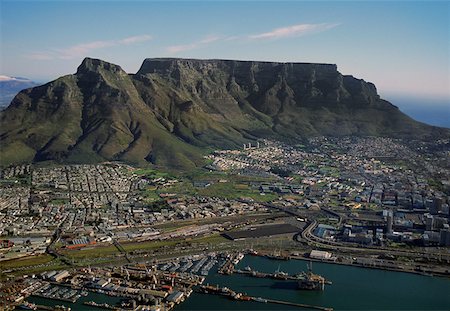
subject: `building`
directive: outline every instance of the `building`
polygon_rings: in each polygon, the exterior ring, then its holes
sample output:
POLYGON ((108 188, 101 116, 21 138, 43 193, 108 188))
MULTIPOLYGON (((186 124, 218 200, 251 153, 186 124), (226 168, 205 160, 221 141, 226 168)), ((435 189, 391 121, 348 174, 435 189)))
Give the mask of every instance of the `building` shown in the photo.
POLYGON ((104 288, 107 284, 108 286, 109 281, 104 279, 100 279, 92 285, 97 288, 104 288))
POLYGON ((387 218, 387 223, 386 232, 389 234, 393 232, 393 214, 391 210, 390 213, 389 212, 386 218, 387 218))
POLYGON ((450 246, 450 229, 448 223, 443 230, 442 228, 440 231, 440 245, 443 246, 450 246))
POLYGON ((63 270, 49 278, 53 281, 58 282, 59 282, 65 278, 66 278, 71 275, 69 273, 67 270, 63 270))
POLYGON ((181 302, 184 297, 184 293, 179 291, 174 291, 173 293, 169 295, 166 299, 167 301, 177 303, 177 304, 181 302))
POLYGON ((310 254, 309 255, 310 258, 318 259, 323 260, 327 260, 331 258, 332 254, 332 253, 324 251, 316 250, 311 250, 310 254))

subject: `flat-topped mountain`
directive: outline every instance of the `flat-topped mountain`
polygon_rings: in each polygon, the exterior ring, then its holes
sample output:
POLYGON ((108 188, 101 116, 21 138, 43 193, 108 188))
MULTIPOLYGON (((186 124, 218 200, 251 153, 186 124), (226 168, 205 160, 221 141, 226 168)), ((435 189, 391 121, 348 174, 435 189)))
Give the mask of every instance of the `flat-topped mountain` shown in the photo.
POLYGON ((52 160, 67 162, 94 162, 108 160, 121 160, 136 163, 152 162, 158 165, 184 168, 202 164, 202 153, 213 148, 227 148, 240 146, 245 142, 259 138, 288 139, 292 141, 318 135, 345 136, 349 135, 427 138, 434 137, 450 137, 450 130, 431 126, 412 120, 393 105, 379 97, 374 85, 363 80, 339 74, 336 65, 326 64, 259 62, 253 61, 173 59, 169 58, 145 59, 137 74, 127 74, 119 66, 96 59, 86 58, 73 75, 64 76, 47 84, 22 91, 13 100, 11 104, 0 116, 0 160, 2 165, 20 162, 52 160))

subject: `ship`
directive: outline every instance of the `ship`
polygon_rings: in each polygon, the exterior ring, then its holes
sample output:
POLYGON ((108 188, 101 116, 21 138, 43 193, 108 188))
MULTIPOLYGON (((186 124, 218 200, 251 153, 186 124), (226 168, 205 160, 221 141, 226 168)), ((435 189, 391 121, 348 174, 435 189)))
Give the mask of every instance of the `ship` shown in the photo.
POLYGON ((312 264, 311 262, 308 266, 308 270, 309 271, 300 273, 297 277, 298 283, 298 289, 303 290, 319 290, 323 291, 325 288, 325 284, 330 282, 325 281, 325 278, 312 272, 312 264))
POLYGON ((36 305, 32 303, 28 302, 25 302, 17 307, 21 308, 19 309, 30 310, 36 310, 38 309, 36 305))
POLYGON ((268 302, 267 299, 265 299, 260 297, 256 297, 252 299, 254 300, 253 301, 262 303, 266 303, 268 302))
POLYGON ((276 270, 274 274, 272 274, 272 278, 276 279, 287 280, 289 276, 289 274, 285 272, 281 271, 280 272, 280 267, 279 265, 277 270, 276 270))
POLYGON ((253 256, 257 256, 258 254, 258 252, 256 250, 250 249, 248 250, 248 254, 249 254, 253 256))
POLYGON ((266 258, 272 259, 275 260, 290 260, 290 256, 288 255, 283 255, 281 251, 281 250, 277 251, 274 251, 274 252, 270 254, 266 254, 266 258))

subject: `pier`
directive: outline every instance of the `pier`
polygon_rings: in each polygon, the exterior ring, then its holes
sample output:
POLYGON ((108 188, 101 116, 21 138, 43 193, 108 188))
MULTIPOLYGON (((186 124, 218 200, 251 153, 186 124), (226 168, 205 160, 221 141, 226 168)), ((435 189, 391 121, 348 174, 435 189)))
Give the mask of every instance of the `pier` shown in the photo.
POLYGON ((225 287, 219 287, 218 285, 214 286, 206 285, 201 285, 199 291, 200 293, 209 294, 221 295, 233 300, 244 301, 252 301, 256 302, 265 303, 279 304, 303 308, 313 309, 325 311, 333 311, 333 308, 324 307, 285 301, 270 299, 258 297, 249 296, 243 293, 236 292, 229 288, 225 287))
POLYGON ((64 310, 69 311, 72 309, 69 307, 61 306, 57 306, 51 307, 53 306, 48 306, 37 304, 36 305, 36 310, 40 310, 55 311, 60 311, 64 310))
MULTIPOLYGON (((280 280, 289 280, 298 281, 299 277, 295 275, 290 275, 286 273, 282 272, 269 273, 265 273, 257 271, 251 270, 246 270, 234 269, 233 272, 240 274, 246 275, 251 277, 262 278, 270 278, 280 280)), ((325 280, 324 283, 328 285, 332 285, 332 282, 328 280, 325 280)))
MULTIPOLYGON (((267 302, 268 303, 278 304, 292 306, 302 308, 313 309, 327 311, 333 311, 333 308, 324 307, 311 305, 307 304, 296 303, 292 302, 284 301, 269 299, 265 299, 267 302)), ((253 301, 254 300, 253 298, 255 297, 252 297, 253 301)))

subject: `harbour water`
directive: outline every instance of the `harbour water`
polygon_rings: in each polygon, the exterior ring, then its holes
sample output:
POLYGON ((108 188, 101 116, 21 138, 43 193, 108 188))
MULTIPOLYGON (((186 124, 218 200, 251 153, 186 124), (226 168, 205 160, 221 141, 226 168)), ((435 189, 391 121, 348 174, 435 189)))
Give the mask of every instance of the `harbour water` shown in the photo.
MULTIPOLYGON (((331 281, 333 285, 326 285, 325 291, 298 291, 296 282, 261 278, 256 278, 238 274, 228 275, 222 275, 215 273, 217 266, 212 269, 204 284, 226 286, 238 292, 246 293, 251 296, 333 308, 337 310, 450 310, 450 279, 405 273, 313 262, 313 271, 331 281)), ((302 310, 294 307, 275 304, 230 300, 221 296, 203 294, 194 292, 185 302, 176 307, 174 311, 189 310, 302 310)), ((303 260, 290 260, 286 261, 269 259, 262 257, 247 255, 235 268, 242 269, 248 266, 260 272, 272 273, 278 270, 293 275, 306 270, 308 262, 303 260)), ((120 298, 107 296, 102 294, 91 293, 86 297, 81 297, 75 304, 38 297, 29 297, 29 301, 37 304, 54 306, 63 304, 70 307, 74 310, 94 310, 91 306, 84 305, 83 302, 90 301, 113 304, 120 301, 120 298)))
MULTIPOLYGON (((214 285, 226 286, 238 292, 244 292, 252 296, 274 299, 334 308, 334 310, 450 310, 450 279, 405 273, 313 262, 313 271, 332 281, 333 285, 326 285, 325 291, 301 291, 296 289, 296 282, 270 279, 263 279, 234 274, 230 276, 215 274, 208 276, 205 282, 214 285)), ((197 293, 193 293, 189 299, 175 309, 176 311, 189 310, 293 310, 293 307, 253 302, 242 302, 230 300, 220 296, 197 293)), ((297 260, 282 261, 253 256, 246 256, 235 268, 242 269, 248 266, 257 271, 272 273, 278 269, 291 274, 296 274, 307 269, 307 261, 297 260)))
POLYGON ((94 301, 98 303, 107 303, 111 305, 121 301, 121 298, 108 296, 103 294, 95 293, 89 293, 87 297, 82 297, 74 303, 66 302, 40 297, 32 296, 27 299, 27 301, 40 305, 52 306, 61 305, 66 305, 64 306, 69 307, 74 311, 84 311, 97 310, 101 310, 101 308, 95 308, 91 306, 85 305, 84 306, 83 302, 94 301))

